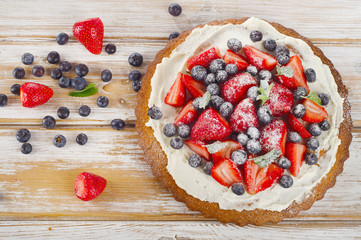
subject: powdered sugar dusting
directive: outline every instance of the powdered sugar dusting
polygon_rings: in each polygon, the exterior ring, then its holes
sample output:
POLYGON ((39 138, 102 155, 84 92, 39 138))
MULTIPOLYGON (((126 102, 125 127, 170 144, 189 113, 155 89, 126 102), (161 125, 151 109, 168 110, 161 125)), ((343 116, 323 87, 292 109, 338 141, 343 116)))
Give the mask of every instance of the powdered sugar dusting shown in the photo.
POLYGON ((222 87, 222 95, 226 101, 230 102, 233 104, 237 103, 239 101, 245 97, 248 89, 253 86, 257 86, 257 81, 250 75, 246 73, 240 73, 238 74, 237 74, 226 82, 222 87))
POLYGON ((243 100, 239 103, 230 117, 230 124, 233 131, 240 132, 244 131, 250 127, 251 126, 257 127, 258 123, 258 122, 256 115, 256 110, 254 105, 252 99, 248 98, 243 100))
POLYGON ((260 142, 262 146, 262 150, 265 152, 268 152, 274 149, 276 149, 283 150, 281 149, 280 148, 280 143, 286 131, 286 126, 284 122, 284 121, 277 119, 272 121, 272 122, 268 124, 262 129, 260 138, 260 142))

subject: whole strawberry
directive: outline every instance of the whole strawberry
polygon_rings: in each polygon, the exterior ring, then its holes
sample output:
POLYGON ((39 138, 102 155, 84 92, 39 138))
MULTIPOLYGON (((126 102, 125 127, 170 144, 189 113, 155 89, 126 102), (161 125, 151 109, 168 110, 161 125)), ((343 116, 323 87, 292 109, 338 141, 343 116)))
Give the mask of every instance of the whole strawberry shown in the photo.
POLYGON ((107 181, 103 177, 87 172, 83 172, 78 175, 75 181, 75 183, 74 187, 76 196, 80 199, 84 201, 88 201, 93 199, 100 195, 106 186, 107 181))
POLYGON ((100 18, 92 18, 84 21, 75 23, 73 27, 73 33, 74 37, 86 47, 91 53, 95 54, 99 54, 102 52, 102 48, 104 31, 104 27, 102 22, 100 18))
POLYGON ((34 107, 41 105, 47 102, 53 95, 53 90, 50 88, 44 85, 36 83, 30 82, 28 82, 23 84, 20 88, 20 96, 22 104, 25 107, 31 108, 34 107))

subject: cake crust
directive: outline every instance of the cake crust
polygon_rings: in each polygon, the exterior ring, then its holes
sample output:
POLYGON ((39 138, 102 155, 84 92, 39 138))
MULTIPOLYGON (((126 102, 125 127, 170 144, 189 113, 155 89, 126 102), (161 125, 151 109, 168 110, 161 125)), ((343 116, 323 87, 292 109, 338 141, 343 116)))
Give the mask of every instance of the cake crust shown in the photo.
MULTIPOLYGON (((201 28, 205 25, 199 25, 192 29, 181 33, 180 36, 168 42, 165 48, 159 51, 156 56, 154 61, 148 66, 147 72, 142 81, 141 89, 138 93, 137 98, 137 104, 135 109, 136 117, 136 127, 140 136, 139 140, 139 144, 143 150, 145 159, 151 167, 153 173, 159 180, 164 187, 170 191, 176 200, 185 203, 190 210, 199 211, 205 218, 215 218, 224 223, 232 222, 238 225, 243 226, 249 224, 262 225, 268 222, 276 223, 287 217, 295 217, 300 211, 309 209, 315 201, 322 199, 327 190, 335 185, 336 178, 343 170, 344 161, 349 158, 349 148, 352 138, 351 130, 352 126, 352 122, 350 112, 350 105, 348 99, 348 92, 342 82, 341 76, 329 59, 325 57, 322 51, 317 47, 307 38, 302 36, 292 29, 287 28, 280 24, 268 22, 274 27, 283 34, 305 41, 311 48, 316 56, 320 58, 323 64, 328 65, 337 85, 338 94, 344 99, 343 106, 343 121, 340 125, 339 132, 339 137, 341 141, 337 151, 335 164, 324 178, 311 190, 311 194, 305 198, 302 202, 298 203, 294 201, 285 209, 281 211, 273 211, 261 209, 247 210, 240 211, 220 209, 218 204, 200 200, 188 194, 182 188, 178 187, 173 178, 167 170, 168 159, 154 135, 153 129, 145 125, 149 118, 147 114, 148 110, 148 103, 152 89, 151 88, 151 79, 155 71, 157 64, 161 62, 164 57, 169 57, 173 50, 179 45, 186 40, 187 36, 196 28, 201 28)), ((229 23, 238 25, 246 21, 248 18, 232 19, 218 21, 212 21, 207 25, 224 25, 229 23)))

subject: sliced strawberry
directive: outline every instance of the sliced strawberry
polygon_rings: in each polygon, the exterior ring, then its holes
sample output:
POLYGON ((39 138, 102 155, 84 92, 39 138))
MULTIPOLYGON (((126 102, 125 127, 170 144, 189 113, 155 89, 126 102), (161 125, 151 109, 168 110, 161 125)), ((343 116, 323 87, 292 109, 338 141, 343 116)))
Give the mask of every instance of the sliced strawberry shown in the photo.
POLYGON ((222 185, 228 187, 235 183, 241 183, 242 179, 241 174, 236 164, 234 163, 229 159, 225 158, 226 159, 221 160, 216 164, 215 164, 211 170, 211 176, 218 182, 222 185))
POLYGON ((221 56, 218 47, 214 47, 198 55, 191 58, 187 61, 187 69, 191 70, 194 66, 199 65, 204 66, 202 67, 208 68, 208 67, 212 60, 216 59, 221 58, 221 56))
POLYGON ((238 103, 238 104, 231 115, 229 119, 230 125, 232 130, 236 132, 242 132, 246 130, 251 126, 256 127, 258 126, 258 122, 255 105, 254 104, 251 98, 247 98, 238 103))
POLYGON ((307 82, 305 78, 302 62, 298 55, 293 55, 290 59, 289 63, 284 66, 292 68, 293 72, 293 77, 289 78, 286 77, 282 75, 281 76, 277 76, 278 81, 290 89, 295 89, 298 87, 302 87, 306 88, 308 94, 310 92, 307 82))
POLYGON ((305 109, 305 114, 303 118, 302 116, 302 120, 303 120, 310 123, 317 123, 322 121, 328 118, 328 114, 324 107, 321 106, 311 100, 307 99, 304 99, 302 103, 304 105, 305 109))
POLYGON ((88 201, 93 199, 100 195, 106 186, 107 180, 102 177, 91 173, 85 172, 83 172, 78 175, 75 181, 74 187, 76 196, 80 199, 84 201, 88 201))
POLYGON ((272 186, 273 183, 277 182, 282 175, 284 171, 284 170, 279 167, 275 164, 273 163, 267 166, 268 167, 260 168, 256 163, 255 165, 254 161, 248 160, 243 166, 244 175, 244 179, 246 187, 247 190, 249 194, 253 195, 268 188, 272 186))
POLYGON ((228 139, 227 140, 223 140, 220 142, 226 142, 227 144, 226 146, 217 152, 213 154, 212 155, 213 163, 216 164, 220 161, 225 158, 231 158, 231 154, 236 150, 241 149, 243 149, 242 145, 241 145, 236 141, 228 139))
POLYGON ((274 119, 271 123, 268 124, 262 128, 260 137, 260 141, 262 148, 262 152, 266 153, 274 149, 278 149, 282 151, 282 155, 284 155, 285 151, 285 147, 287 134, 287 129, 286 125, 283 120, 278 119, 274 119))
POLYGON ((194 152, 199 155, 203 158, 209 161, 210 159, 210 155, 206 147, 203 146, 207 144, 203 141, 197 140, 185 140, 184 142, 186 146, 192 150, 194 152))
POLYGON ((291 165, 289 169, 290 173, 294 176, 297 177, 300 171, 300 169, 304 160, 304 156, 306 152, 306 146, 302 144, 298 143, 295 143, 287 142, 286 147, 286 151, 285 156, 291 161, 291 165))
POLYGON ((95 54, 99 54, 102 52, 102 48, 104 31, 104 27, 102 22, 100 18, 92 18, 84 21, 75 23, 73 27, 73 33, 74 37, 86 47, 91 53, 95 54))
POLYGON ((297 87, 297 85, 296 84, 293 75, 292 77, 288 77, 284 75, 276 75, 276 78, 279 83, 283 85, 292 90, 296 89, 297 87))
POLYGON ((247 73, 238 73, 231 78, 221 86, 221 92, 224 99, 229 102, 233 104, 237 103, 242 99, 246 97, 248 89, 253 86, 257 86, 257 80, 247 73))
POLYGON ((197 117, 198 117, 198 113, 194 107, 193 106, 193 101, 191 100, 189 100, 184 106, 181 110, 176 118, 175 117, 174 124, 175 126, 179 126, 185 124, 189 124, 195 121, 196 121, 197 117))
POLYGON ((191 139, 196 140, 208 141, 224 139, 230 135, 232 131, 227 121, 221 116, 220 116, 218 112, 212 108, 209 108, 202 113, 193 127, 191 131, 191 139))
POLYGON ((236 64, 238 68, 239 71, 242 71, 246 69, 249 65, 249 64, 245 58, 245 57, 242 56, 228 49, 223 57, 224 60, 226 64, 236 64))
POLYGON ((20 97, 22 104, 22 106, 30 108, 41 105, 47 102, 53 95, 53 90, 50 88, 41 84, 31 82, 27 82, 27 83, 22 84, 20 88, 20 97))
POLYGON ((289 89, 284 86, 280 84, 274 83, 274 84, 270 91, 269 98, 264 104, 265 106, 269 106, 272 112, 273 116, 277 117, 282 116, 291 111, 293 104, 293 95, 292 93, 289 89))
POLYGON ((245 46, 244 47, 244 51, 249 63, 255 66, 259 69, 264 69, 270 71, 274 69, 277 63, 277 60, 272 56, 266 53, 251 46, 247 45, 245 46))
POLYGON ((306 130, 306 129, 298 119, 291 113, 289 113, 287 117, 287 120, 291 130, 294 131, 298 132, 301 136, 303 138, 309 138, 313 136, 306 130))
POLYGON ((182 80, 183 76, 183 74, 179 72, 177 75, 177 77, 166 96, 164 102, 169 105, 174 107, 178 107, 183 105, 185 101, 186 94, 186 90, 182 80))
POLYGON ((194 80, 191 76, 187 75, 183 75, 183 78, 182 78, 184 85, 193 98, 201 97, 206 91, 206 86, 203 85, 202 82, 194 80))

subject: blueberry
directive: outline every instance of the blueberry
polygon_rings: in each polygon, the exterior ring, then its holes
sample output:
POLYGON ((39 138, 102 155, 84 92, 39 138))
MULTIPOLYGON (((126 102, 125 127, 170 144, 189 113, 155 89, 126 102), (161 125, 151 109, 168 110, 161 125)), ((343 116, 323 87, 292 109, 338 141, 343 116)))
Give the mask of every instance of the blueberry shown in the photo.
POLYGON ((6 106, 8 102, 8 99, 6 95, 4 94, 0 94, 0 107, 6 106))
POLYGON ((227 64, 225 67, 225 71, 226 71, 228 75, 233 75, 238 73, 238 68, 236 64, 227 64))
POLYGON ((297 132, 292 131, 290 132, 289 132, 287 136, 288 140, 289 141, 293 143, 300 143, 302 139, 299 133, 297 132))
POLYGON ((71 70, 72 66, 70 62, 66 61, 62 61, 59 65, 59 69, 63 72, 67 72, 71 70))
POLYGON ((23 143, 28 141, 31 137, 31 134, 29 130, 27 129, 20 129, 18 130, 17 130, 16 134, 16 138, 19 142, 23 143))
POLYGON ((307 96, 307 92, 306 88, 302 87, 298 87, 293 93, 293 95, 294 99, 298 101, 304 99, 302 98, 307 96))
POLYGON ((32 145, 29 143, 24 143, 22 144, 20 149, 23 154, 28 154, 32 152, 32 145))
POLYGON ((289 169, 291 165, 291 161, 287 158, 283 156, 279 158, 278 157, 277 164, 278 166, 283 169, 289 169))
POLYGON ((203 110, 200 108, 200 103, 201 97, 197 97, 199 98, 195 98, 192 103, 193 106, 196 110, 201 111, 203 110))
POLYGON ((86 76, 87 75, 89 71, 88 67, 84 64, 77 64, 74 68, 75 73, 80 77, 86 76))
POLYGON ((71 82, 72 87, 76 90, 79 91, 80 91, 86 88, 87 84, 86 80, 84 78, 80 77, 75 77, 71 82))
POLYGON ((306 153, 305 158, 305 162, 309 165, 313 165, 317 163, 318 162, 318 158, 316 154, 312 153, 306 153))
POLYGON ((25 75, 25 71, 24 69, 20 67, 16 67, 13 71, 12 74, 14 78, 18 79, 22 79, 25 75))
POLYGON ((187 138, 189 137, 191 132, 191 128, 188 125, 184 124, 185 125, 180 125, 177 130, 178 134, 181 138, 187 138))
POLYGON ((55 128, 53 127, 57 124, 56 123, 55 119, 51 116, 45 116, 42 120, 42 126, 48 129, 50 129, 55 128))
POLYGON ((71 79, 66 77, 61 77, 58 81, 58 85, 62 88, 66 88, 70 87, 71 83, 71 79))
POLYGON ((302 104, 298 104, 296 105, 292 108, 291 113, 297 118, 301 118, 305 115, 305 111, 306 111, 304 106, 302 104))
POLYGON ((274 51, 276 49, 277 45, 276 41, 274 39, 268 38, 270 39, 266 39, 264 42, 264 48, 269 51, 274 51))
POLYGON ((53 140, 53 144, 57 147, 60 148, 65 146, 66 142, 66 138, 62 135, 58 134, 60 135, 56 135, 53 140))
POLYGON ((212 60, 209 66, 209 71, 213 73, 217 73, 217 71, 222 70, 226 69, 225 68, 225 64, 226 65, 225 61, 221 59, 216 59, 212 60))
POLYGON ((224 99, 219 96, 215 95, 213 96, 211 96, 210 101, 210 103, 211 107, 217 110, 219 110, 220 106, 224 103, 224 99))
POLYGON ((140 53, 134 52, 136 53, 132 53, 128 58, 128 60, 129 64, 135 67, 136 67, 140 66, 143 62, 143 57, 140 53))
POLYGON ((317 150, 317 149, 319 146, 319 141, 315 138, 312 137, 312 138, 307 139, 306 142, 306 147, 311 150, 313 151, 317 150))
POLYGON ((275 57, 277 60, 279 64, 283 65, 287 64, 290 60, 290 52, 288 48, 284 46, 277 46, 275 50, 275 57))
POLYGON ((111 125, 114 130, 120 130, 124 129, 126 124, 124 120, 120 119, 114 119, 111 121, 111 125))
POLYGON ((162 118, 162 114, 163 115, 161 111, 158 107, 154 106, 153 106, 150 108, 149 109, 147 114, 150 116, 151 119, 160 120, 158 119, 162 118))
POLYGON ((328 105, 329 101, 329 97, 328 95, 324 93, 322 93, 318 94, 318 95, 321 101, 321 105, 328 105))
POLYGON ((163 129, 163 132, 165 136, 170 137, 174 136, 176 134, 177 130, 176 126, 174 124, 170 123, 169 123, 165 125, 163 129))
POLYGON ((237 142, 243 146, 245 146, 249 140, 249 138, 247 134, 243 133, 239 133, 237 137, 237 142))
POLYGON ((58 34, 58 36, 56 38, 56 42, 60 45, 64 45, 68 42, 69 38, 68 34, 61 32, 63 33, 58 34))
POLYGON ((202 164, 202 159, 198 154, 194 154, 190 156, 188 160, 189 165, 195 168, 200 167, 202 164))
POLYGON ((107 107, 109 103, 109 99, 105 96, 99 96, 97 99, 97 105, 102 108, 103 108, 107 107))
POLYGON ((219 88, 218 84, 214 83, 211 84, 207 86, 207 91, 212 95, 219 95, 220 93, 220 86, 219 88))
POLYGON ((178 37, 180 34, 179 32, 172 32, 169 36, 169 40, 171 40, 178 37))
POLYGON ((141 81, 133 81, 132 83, 132 87, 133 91, 138 92, 141 88, 141 81))
POLYGON ((271 80, 272 76, 271 72, 267 70, 261 70, 258 75, 260 81, 261 80, 267 80, 269 82, 271 80))
POLYGON ((35 65, 32 70, 32 74, 36 77, 42 77, 44 75, 45 71, 43 67, 39 65, 35 65))
POLYGON ((208 85, 212 83, 216 83, 216 77, 214 73, 211 73, 207 74, 207 75, 204 80, 205 84, 208 85))
POLYGON ((316 81, 316 73, 314 69, 310 68, 309 68, 305 70, 304 75, 305 73, 305 77, 307 81, 307 82, 311 82, 311 83, 316 81))
POLYGON ((59 63, 60 59, 60 57, 59 53, 55 51, 51 51, 47 56, 47 61, 51 64, 55 64, 59 63))
POLYGON ((13 84, 15 85, 12 85, 10 89, 11 93, 13 93, 15 95, 20 95, 20 87, 22 87, 18 84, 13 84))
POLYGON ((257 111, 257 116, 259 121, 263 124, 267 124, 271 122, 273 118, 272 112, 269 106, 261 106, 257 111))
POLYGON ((284 46, 277 46, 274 53, 276 55, 281 54, 285 54, 290 55, 290 52, 288 48, 284 46))
POLYGON ((79 109, 78 111, 80 116, 85 117, 89 116, 89 115, 91 111, 91 109, 86 105, 82 105, 79 109))
POLYGON ((326 119, 324 120, 323 121, 319 123, 319 125, 322 131, 326 131, 330 129, 331 125, 329 121, 326 119))
POLYGON ((293 184, 293 178, 291 176, 287 175, 282 175, 280 179, 279 180, 279 184, 284 188, 288 188, 292 186, 293 184))
POLYGON ((251 32, 250 35, 250 39, 254 42, 261 41, 263 36, 262 32, 258 31, 259 30, 255 30, 251 32))
POLYGON ((243 185, 240 183, 234 183, 233 185, 232 183, 231 189, 234 194, 239 195, 243 195, 245 193, 245 189, 243 185))
POLYGON ((168 8, 168 12, 173 16, 178 16, 180 15, 182 11, 182 7, 178 4, 176 3, 172 3, 174 4, 170 4, 168 8))
POLYGON ((224 103, 220 105, 219 112, 222 117, 227 118, 232 114, 233 110, 233 105, 229 102, 224 102, 224 103))
POLYGON ((207 161, 203 167, 203 170, 205 174, 210 175, 211 175, 211 169, 212 169, 214 165, 210 160, 208 163, 207 161))
POLYGON ((241 50, 242 48, 242 43, 239 39, 233 38, 232 38, 228 40, 227 43, 228 48, 234 52, 237 52, 241 50))
POLYGON ((252 126, 247 129, 247 134, 250 138, 251 139, 255 139, 257 140, 260 136, 260 131, 255 127, 252 126))
POLYGON ((101 78, 103 82, 109 82, 112 78, 112 72, 110 70, 106 69, 102 71, 101 74, 101 78))
POLYGON ((83 133, 79 133, 81 134, 78 134, 76 138, 76 142, 80 145, 85 145, 87 143, 88 139, 87 135, 83 133))
POLYGON ((65 119, 69 117, 70 112, 68 108, 63 106, 64 107, 59 107, 57 111, 57 114, 60 119, 65 119))
POLYGON ((216 81, 217 83, 221 83, 225 82, 228 78, 228 75, 226 71, 224 70, 218 70, 216 74, 216 81))
POLYGON ((253 102, 254 100, 254 103, 257 99, 258 94, 259 96, 258 89, 260 89, 256 86, 254 86, 250 88, 247 91, 247 98, 251 98, 253 102))
POLYGON ((176 138, 172 138, 170 141, 170 144, 172 148, 177 149, 178 149, 182 148, 184 143, 182 139, 179 137, 174 137, 176 138))
POLYGON ((207 74, 207 70, 202 66, 198 65, 196 66, 194 66, 191 70, 191 76, 192 76, 194 80, 199 81, 203 80, 203 78, 204 80, 207 74))
POLYGON ((50 74, 53 79, 57 80, 61 78, 62 77, 62 73, 60 69, 59 68, 55 68, 51 70, 51 74, 50 74))
POLYGON ((105 51, 109 54, 114 54, 116 51, 116 46, 112 43, 108 43, 105 47, 105 51))
POLYGON ((128 75, 129 80, 134 81, 139 81, 141 80, 141 76, 142 76, 141 72, 137 70, 132 70, 134 71, 131 71, 128 75))
POLYGON ((250 74, 251 76, 256 77, 258 73, 258 69, 254 66, 250 65, 246 68, 246 72, 250 74))
POLYGON ((239 165, 240 165, 244 164, 247 160, 247 153, 243 150, 242 150, 238 149, 240 150, 235 150, 231 155, 231 160, 235 163, 239 165))
POLYGON ((320 127, 317 123, 312 123, 307 126, 307 130, 310 134, 314 136, 318 136, 321 135, 322 131, 320 127))
POLYGON ((21 61, 24 63, 22 64, 28 65, 32 64, 34 60, 34 56, 30 53, 26 52, 28 53, 24 53, 21 58, 21 61))
POLYGON ((253 154, 257 154, 261 152, 261 146, 260 142, 254 139, 250 139, 247 143, 246 146, 249 153, 253 154))

